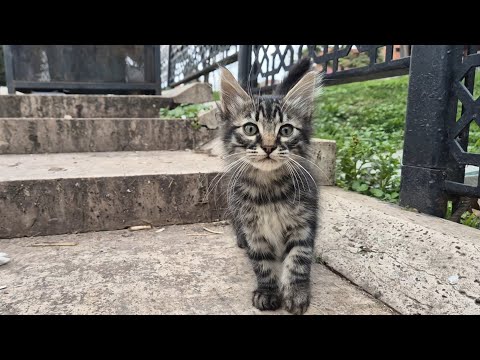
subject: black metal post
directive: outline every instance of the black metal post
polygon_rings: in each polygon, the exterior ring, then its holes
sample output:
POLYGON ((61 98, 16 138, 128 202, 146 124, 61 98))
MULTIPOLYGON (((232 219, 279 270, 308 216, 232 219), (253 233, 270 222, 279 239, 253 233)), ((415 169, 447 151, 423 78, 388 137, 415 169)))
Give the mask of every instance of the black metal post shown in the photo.
POLYGON ((249 74, 251 66, 251 57, 252 45, 239 45, 238 62, 238 80, 242 87, 246 88, 249 80, 249 74))
POLYGON ((449 159, 448 126, 455 117, 457 106, 455 97, 453 93, 454 71, 454 66, 462 55, 463 46, 451 45, 414 45, 412 49, 407 107, 401 184, 400 199, 401 206, 414 208, 421 212, 441 217, 445 217, 447 201, 447 195, 445 188, 449 159))
POLYGON ((171 75, 171 68, 172 64, 171 57, 172 49, 172 45, 168 45, 167 64, 167 87, 169 87, 173 81, 172 82, 171 75))
POLYGON ((154 72, 156 88, 155 89, 155 94, 160 96, 161 92, 161 50, 160 45, 154 45, 153 49, 154 53, 154 72))
POLYGON ((7 86, 8 92, 10 94, 15 94, 15 87, 13 81, 13 58, 10 46, 8 45, 3 45, 4 60, 5 78, 7 86))

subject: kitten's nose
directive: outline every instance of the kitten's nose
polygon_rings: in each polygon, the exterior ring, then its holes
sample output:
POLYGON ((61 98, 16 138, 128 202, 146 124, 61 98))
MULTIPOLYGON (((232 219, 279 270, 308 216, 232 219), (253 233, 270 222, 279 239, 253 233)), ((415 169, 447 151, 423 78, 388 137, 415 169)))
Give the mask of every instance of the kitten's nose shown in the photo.
POLYGON ((266 155, 270 155, 276 148, 276 146, 262 146, 262 149, 268 154, 266 155))

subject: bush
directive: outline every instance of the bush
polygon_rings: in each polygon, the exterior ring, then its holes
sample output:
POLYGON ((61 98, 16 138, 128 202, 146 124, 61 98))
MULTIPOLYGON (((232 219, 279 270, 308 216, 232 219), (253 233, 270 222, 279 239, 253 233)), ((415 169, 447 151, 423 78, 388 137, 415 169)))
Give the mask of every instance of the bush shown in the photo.
MULTIPOLYGON (((315 119, 315 136, 320 138, 333 139, 337 141, 337 185, 343 188, 379 198, 387 201, 398 202, 400 183, 400 156, 403 145, 403 141, 408 87, 408 76, 390 78, 335 86, 326 87, 322 96, 318 100, 315 119)), ((480 129, 474 121, 470 126, 469 151, 480 153, 480 129)), ((480 90, 480 81, 476 81, 476 92, 480 90)), ((474 223, 466 215, 464 221, 474 223)), ((460 108, 457 115, 460 116, 460 108)))
POLYGON ((315 137, 334 139, 337 143, 337 185, 341 187, 392 202, 398 202, 400 182, 400 164, 399 153, 403 143, 404 123, 406 107, 408 84, 408 76, 379 80, 334 86, 325 88, 324 93, 319 99, 315 119, 315 137))

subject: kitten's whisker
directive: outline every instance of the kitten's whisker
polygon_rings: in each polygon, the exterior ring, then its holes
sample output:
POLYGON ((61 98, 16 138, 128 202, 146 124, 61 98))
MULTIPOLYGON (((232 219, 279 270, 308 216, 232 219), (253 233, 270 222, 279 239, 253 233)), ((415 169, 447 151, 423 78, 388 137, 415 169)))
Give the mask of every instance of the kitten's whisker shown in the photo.
POLYGON ((296 156, 305 160, 309 162, 313 165, 326 176, 327 176, 327 175, 323 169, 322 169, 316 164, 312 161, 304 157, 294 154, 289 154, 295 156, 296 156))
MULTIPOLYGON (((301 176, 300 175, 301 172, 306 182, 308 189, 309 193, 311 190, 309 186, 308 180, 298 167, 292 162, 291 164, 295 172, 298 176, 302 184, 303 190, 305 191, 307 190, 301 176), (300 172, 300 173, 296 170, 298 169, 300 172)), ((289 159, 290 161, 293 159, 289 159)))
POLYGON ((224 167, 223 172, 220 172, 212 179, 212 184, 218 176, 222 176, 220 175, 224 172, 228 172, 229 168, 231 168, 234 164, 240 160, 240 159, 237 160, 231 163, 224 167))
MULTIPOLYGON (((294 194, 292 206, 293 205, 295 204, 296 193, 297 191, 296 182, 296 178, 291 165, 287 163, 286 164, 287 166, 292 179, 294 190, 294 194)), ((300 193, 300 189, 298 189, 299 193, 299 201, 300 203, 300 198, 301 194, 300 193)))
POLYGON ((244 166, 246 164, 242 163, 241 165, 237 167, 232 176, 231 176, 229 181, 227 185, 226 193, 227 201, 228 201, 230 197, 231 187, 230 185, 232 181, 236 175, 244 166))
MULTIPOLYGON (((221 176, 216 182, 210 190, 210 186, 208 189, 203 201, 205 201, 208 195, 216 188, 223 177, 233 169, 240 164, 240 162, 246 158, 247 157, 243 157, 240 159, 236 160, 232 163, 228 165, 221 176)), ((218 176, 222 173, 218 173, 212 180, 212 184, 218 176)))
MULTIPOLYGON (((240 170, 238 174, 234 179, 234 181, 231 187, 231 189, 230 196, 233 197, 234 195, 235 186, 240 177, 244 174, 249 165, 248 162, 245 161, 242 168, 240 170)), ((227 200, 229 195, 227 193, 227 200)))
POLYGON ((318 187, 318 186, 315 180, 308 170, 306 169, 299 163, 295 160, 293 159, 289 159, 291 160, 300 166, 304 171, 305 172, 308 174, 315 184, 316 187, 318 187))
POLYGON ((242 155, 242 153, 233 153, 235 154, 225 155, 227 156, 223 155, 219 158, 221 158, 223 160, 228 158, 232 156, 238 155, 242 155))

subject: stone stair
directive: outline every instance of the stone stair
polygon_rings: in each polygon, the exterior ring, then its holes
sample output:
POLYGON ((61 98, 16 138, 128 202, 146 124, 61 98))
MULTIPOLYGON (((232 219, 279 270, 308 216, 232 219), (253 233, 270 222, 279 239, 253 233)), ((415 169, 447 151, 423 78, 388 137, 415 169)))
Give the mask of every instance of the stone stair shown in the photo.
MULTIPOLYGON (((182 103, 203 103, 212 101, 212 92, 208 85, 196 83, 167 92, 161 96, 35 95, 0 95, 0 239, 126 229, 132 226, 149 224, 155 226, 217 221, 226 217, 223 182, 206 198, 207 189, 222 169, 221 159, 211 154, 217 154, 215 140, 218 126, 213 110, 200 114, 198 120, 162 119, 158 117, 160 107, 174 107, 182 103)), ((315 141, 316 157, 324 170, 320 184, 329 185, 333 183, 335 144, 329 141, 315 141)))

